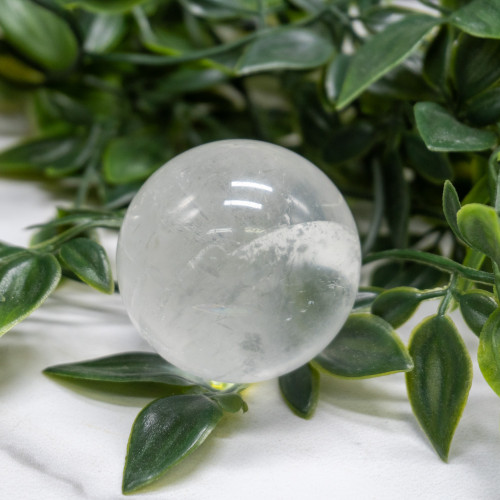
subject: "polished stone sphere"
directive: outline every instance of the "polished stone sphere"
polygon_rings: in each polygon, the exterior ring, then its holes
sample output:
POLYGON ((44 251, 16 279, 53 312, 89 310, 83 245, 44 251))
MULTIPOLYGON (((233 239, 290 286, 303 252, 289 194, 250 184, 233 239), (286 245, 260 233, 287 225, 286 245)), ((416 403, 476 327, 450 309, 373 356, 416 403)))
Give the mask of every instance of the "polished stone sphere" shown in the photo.
POLYGON ((343 325, 352 307, 357 290, 360 270, 360 245, 355 223, 347 205, 337 188, 319 169, 299 155, 279 146, 252 140, 224 140, 196 147, 172 159, 150 177, 134 198, 125 216, 118 243, 117 259, 119 287, 130 318, 139 331, 161 356, 178 367, 202 378, 222 382, 247 383, 269 379, 289 372, 308 362, 329 344, 343 325))

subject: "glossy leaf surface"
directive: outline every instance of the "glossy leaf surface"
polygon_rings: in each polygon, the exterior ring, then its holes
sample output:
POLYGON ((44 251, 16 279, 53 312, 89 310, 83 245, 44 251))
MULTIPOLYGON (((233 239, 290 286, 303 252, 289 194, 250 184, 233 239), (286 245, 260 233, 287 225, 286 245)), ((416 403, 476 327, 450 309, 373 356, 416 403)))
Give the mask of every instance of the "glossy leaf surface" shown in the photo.
POLYGON ((472 128, 460 122, 452 115, 440 105, 432 102, 421 102, 416 104, 414 109, 416 122, 419 132, 427 147, 432 151, 442 152, 481 151, 493 147, 496 142, 496 135, 491 131, 472 128))
POLYGON ((47 9, 40 6, 29 0, 0 0, 0 26, 7 41, 28 58, 50 71, 58 71, 65 70, 73 64, 78 56, 78 43, 75 36, 66 21, 47 9))
POLYGON ((460 310, 465 321, 471 330, 479 337, 484 326, 491 314, 497 309, 498 305, 493 294, 490 293, 483 290, 472 290, 472 291, 462 294, 459 299, 460 310))
POLYGON ((77 275, 84 282, 102 292, 110 294, 114 292, 114 283, 110 264, 106 253, 102 246, 96 242, 88 238, 76 238, 60 246, 60 257, 65 266, 77 275))
POLYGON ((42 304, 56 287, 61 277, 61 269, 55 257, 49 254, 36 254, 25 252, 11 252, 10 258, 0 259, 0 335, 2 335, 27 316, 42 304))
POLYGON ((305 28, 295 28, 291 29, 275 30, 260 36, 248 45, 237 64, 236 70, 239 75, 245 75, 265 71, 272 71, 290 69, 310 69, 324 64, 333 54, 333 46, 329 38, 317 31, 313 31, 305 28))
POLYGON ((452 439, 467 400, 472 378, 472 364, 466 348, 452 321, 446 316, 433 316, 426 319, 415 328, 410 339, 409 351, 414 363, 414 369, 405 375, 409 399, 414 413, 421 426, 442 460, 447 460, 452 439))
POLYGON ((169 469, 202 444, 221 419, 223 412, 219 405, 204 395, 179 395, 156 400, 141 411, 135 420, 129 440, 122 485, 123 493, 130 493, 157 479, 169 469))
POLYGON ((126 30, 126 22, 124 16, 120 15, 106 14, 96 14, 92 20, 87 32, 84 44, 84 49, 88 52, 101 53, 106 52, 114 48, 120 41, 124 35, 126 30))
POLYGON ((303 418, 310 418, 313 414, 317 404, 319 389, 319 374, 315 368, 309 364, 307 364, 291 372, 279 377, 279 385, 283 398, 292 411, 299 416, 303 418))
POLYGON ((341 377, 350 378, 365 378, 397 372, 411 370, 413 365, 410 357, 403 344, 394 331, 390 324, 378 317, 367 313, 355 313, 350 316, 341 330, 334 339, 314 360, 319 366, 331 374, 341 377))
POLYGON ((377 34, 367 41, 356 53, 352 59, 346 74, 345 79, 337 104, 339 108, 345 107, 364 90, 406 58, 416 47, 422 39, 439 21, 435 18, 424 15, 413 15, 405 18, 400 21, 390 25, 383 31, 377 34))
POLYGON ((485 324, 480 336, 480 341, 478 351, 478 361, 480 369, 485 379, 496 394, 500 396, 500 309, 497 309, 489 318, 485 324))
POLYGON ((241 410, 244 412, 248 411, 248 407, 246 403, 240 395, 236 393, 219 393, 221 394, 210 395, 210 398, 214 401, 221 407, 223 411, 231 413, 236 413, 241 410))
POLYGON ((469 34, 479 37, 500 39, 500 3, 496 0, 472 0, 457 11, 450 17, 453 24, 469 34))
POLYGON ((147 383, 151 382, 179 386, 191 386, 199 384, 186 373, 172 365, 155 353, 141 352, 129 352, 87 361, 58 365, 47 368, 44 372, 52 375, 74 379, 121 383, 131 382, 147 383))
POLYGON ((461 208, 457 215, 457 223, 461 233, 464 237, 470 246, 482 252, 495 261, 500 266, 500 223, 495 208, 477 203, 471 203, 461 208))

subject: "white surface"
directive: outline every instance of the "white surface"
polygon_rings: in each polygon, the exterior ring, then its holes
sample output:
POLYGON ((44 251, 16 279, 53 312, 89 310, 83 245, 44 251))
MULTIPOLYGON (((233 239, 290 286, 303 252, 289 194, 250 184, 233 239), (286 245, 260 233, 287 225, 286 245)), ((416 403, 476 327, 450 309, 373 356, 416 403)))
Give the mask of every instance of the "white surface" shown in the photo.
POLYGON ((117 253, 118 282, 123 301, 135 326, 159 353, 176 366, 204 379, 232 383, 248 383, 272 379, 299 368, 317 355, 331 342, 346 320, 356 297, 360 270, 360 244, 354 220, 342 195, 325 174, 304 158, 282 147, 255 140, 224 140, 202 145, 177 156, 153 174, 134 197, 123 222, 117 253))
MULTIPOLYGON (((281 400, 276 381, 255 384, 244 394, 250 408, 248 413, 227 417, 202 447, 135 499, 211 500, 395 499, 498 499, 500 459, 500 401, 484 382, 475 363, 474 381, 468 403, 452 445, 449 464, 441 463, 413 418, 405 392, 404 377, 400 374, 363 381, 348 381, 322 376, 319 406, 312 420, 304 421, 293 415, 281 400)), ((148 350, 147 346, 130 324, 117 296, 108 297, 75 285, 64 284, 38 312, 6 334, 0 341, 0 499, 32 499, 66 500, 81 499, 121 499, 121 477, 129 431, 136 415, 148 399, 115 397, 111 402, 101 393, 76 391, 42 375, 41 371, 48 366, 132 350, 148 350)), ((0 179, 0 239, 19 244, 26 243, 29 234, 20 230, 23 226, 42 221, 53 214, 54 198, 32 183, 0 179)), ((454 314, 474 358, 478 340, 467 331, 459 316, 454 314)), ((410 330, 409 325, 400 331, 406 341, 410 330)), ((427 304, 427 314, 435 310, 433 304, 427 304)))

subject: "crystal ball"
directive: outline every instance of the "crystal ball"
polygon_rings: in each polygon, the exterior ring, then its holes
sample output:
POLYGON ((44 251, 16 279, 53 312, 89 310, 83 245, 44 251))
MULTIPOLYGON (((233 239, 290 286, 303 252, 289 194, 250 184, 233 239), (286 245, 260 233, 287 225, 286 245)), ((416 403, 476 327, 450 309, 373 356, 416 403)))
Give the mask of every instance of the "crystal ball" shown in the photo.
POLYGON ((223 140, 196 147, 172 159, 150 177, 135 196, 126 214, 120 233, 117 252, 117 274, 121 294, 130 319, 142 335, 160 355, 179 368, 207 380, 234 383, 247 383, 265 380, 290 372, 308 362, 331 342, 346 320, 356 296, 360 271, 360 247, 358 234, 351 212, 339 191, 326 175, 304 158, 282 147, 254 140, 223 140))

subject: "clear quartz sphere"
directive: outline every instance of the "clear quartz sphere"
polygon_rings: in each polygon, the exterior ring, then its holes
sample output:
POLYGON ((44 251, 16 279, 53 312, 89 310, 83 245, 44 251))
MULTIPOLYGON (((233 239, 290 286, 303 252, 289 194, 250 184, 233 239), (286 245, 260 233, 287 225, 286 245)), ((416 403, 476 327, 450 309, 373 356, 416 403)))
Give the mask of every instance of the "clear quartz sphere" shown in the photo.
POLYGON ((355 223, 347 205, 337 188, 318 168, 302 157, 282 147, 254 140, 224 140, 196 147, 172 159, 148 179, 133 200, 125 216, 118 243, 117 259, 119 287, 129 316, 138 330, 160 355, 178 367, 207 380, 238 383, 256 382, 285 374, 308 362, 331 342, 344 323, 352 307, 358 287, 360 268, 360 245, 355 223))

